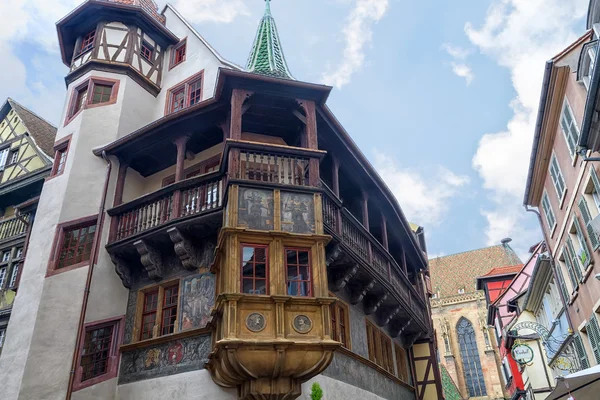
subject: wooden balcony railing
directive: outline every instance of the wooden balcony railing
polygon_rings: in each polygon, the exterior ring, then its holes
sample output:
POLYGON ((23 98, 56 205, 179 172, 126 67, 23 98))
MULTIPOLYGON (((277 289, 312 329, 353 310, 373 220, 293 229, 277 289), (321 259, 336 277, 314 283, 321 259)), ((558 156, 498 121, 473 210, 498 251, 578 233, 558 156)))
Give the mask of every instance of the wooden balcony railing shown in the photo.
MULTIPOLYGON (((0 241, 12 238, 26 233, 27 229, 27 226, 21 219, 14 218, 7 219, 0 222, 0 241)), ((24 220, 29 221, 30 217, 29 215, 24 215, 23 218, 24 220)))
POLYGON ((371 268, 382 284, 391 286, 393 292, 403 306, 419 323, 425 329, 429 328, 427 307, 424 300, 413 287, 405 273, 388 251, 377 241, 348 210, 343 207, 341 202, 323 182, 325 189, 323 197, 323 219, 326 230, 340 241, 341 245, 348 251, 352 253, 366 265, 371 268))
POLYGON ((282 185, 305 186, 318 186, 319 180, 319 159, 323 157, 325 153, 321 151, 295 147, 233 140, 226 140, 226 158, 229 162, 228 171, 230 179, 273 183, 282 185))
POLYGON ((107 211, 115 220, 111 226, 110 242, 122 240, 157 227, 176 219, 206 213, 221 208, 223 204, 223 181, 222 172, 217 172, 186 180, 170 185, 159 190, 107 211))

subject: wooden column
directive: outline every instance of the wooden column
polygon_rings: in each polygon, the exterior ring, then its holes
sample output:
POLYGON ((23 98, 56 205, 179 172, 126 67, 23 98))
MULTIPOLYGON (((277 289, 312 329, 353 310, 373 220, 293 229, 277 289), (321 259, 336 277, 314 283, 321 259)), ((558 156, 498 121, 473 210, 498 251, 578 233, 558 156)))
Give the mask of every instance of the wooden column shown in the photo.
POLYGON ((252 92, 240 89, 232 89, 231 105, 231 109, 230 113, 231 117, 229 138, 237 140, 241 140, 242 128, 243 104, 248 97, 252 95, 252 92))
POLYGON ((382 244, 385 249, 389 251, 388 233, 387 230, 387 221, 385 215, 384 216, 382 212, 381 217, 381 230, 382 244))
POLYGON ((339 176, 339 162, 337 158, 338 157, 333 156, 332 159, 333 163, 332 176, 332 189, 335 195, 339 198, 340 198, 339 176))
POLYGON ((317 125, 316 116, 316 110, 314 101, 303 101, 304 107, 306 114, 306 130, 307 144, 307 148, 312 149, 318 149, 317 125))
POLYGON ((370 232, 369 225, 368 203, 368 195, 367 193, 363 191, 362 194, 362 205, 361 203, 362 209, 362 222, 365 229, 370 232))
POLYGON ((113 207, 123 204, 123 194, 126 176, 128 168, 128 164, 120 161, 119 167, 114 199, 113 203, 113 207))
MULTIPOLYGON (((185 169, 184 166, 186 151, 186 145, 190 137, 187 135, 178 138, 174 141, 177 151, 177 158, 175 176, 175 182, 181 182, 185 177, 184 173, 185 169)), ((181 209, 181 190, 175 190, 173 198, 173 212, 172 217, 177 219, 180 215, 181 209)))
POLYGON ((406 254, 404 248, 402 248, 401 251, 402 252, 401 259, 401 265, 406 276, 408 277, 408 273, 406 259, 406 254))

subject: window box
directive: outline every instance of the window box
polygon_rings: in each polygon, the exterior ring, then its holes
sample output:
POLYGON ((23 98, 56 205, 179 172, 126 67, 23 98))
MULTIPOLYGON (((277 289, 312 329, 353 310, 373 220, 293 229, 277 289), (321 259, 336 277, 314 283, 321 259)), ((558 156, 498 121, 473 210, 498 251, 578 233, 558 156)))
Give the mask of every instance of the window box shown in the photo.
POLYGON ((91 253, 96 241, 97 229, 96 225, 97 221, 97 215, 63 223, 57 226, 53 247, 46 276, 50 276, 75 269, 90 264, 91 253))

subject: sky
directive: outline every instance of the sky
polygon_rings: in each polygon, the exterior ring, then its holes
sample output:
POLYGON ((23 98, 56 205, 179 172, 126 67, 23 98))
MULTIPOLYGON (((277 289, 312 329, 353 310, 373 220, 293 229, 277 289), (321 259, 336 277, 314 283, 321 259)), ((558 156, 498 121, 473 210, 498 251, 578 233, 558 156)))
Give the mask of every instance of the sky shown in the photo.
MULTIPOLYGON (((584 34, 588 0, 437 0, 416 2, 412 0, 272 0, 272 13, 275 18, 289 68, 298 80, 333 85, 334 89, 327 103, 393 191, 409 220, 424 226, 430 258, 498 244, 505 237, 513 238, 511 245, 524 260, 528 248, 542 238, 536 215, 525 212, 522 203, 545 62, 584 34)), ((82 0, 0 0, 0 15, 7 16, 0 25, 0 99, 12 97, 57 125, 64 105, 66 67, 61 63, 55 24, 82 0)), ((263 0, 174 0, 170 1, 225 58, 240 65, 245 65, 264 6, 263 0)), ((161 10, 166 2, 157 0, 161 10)))

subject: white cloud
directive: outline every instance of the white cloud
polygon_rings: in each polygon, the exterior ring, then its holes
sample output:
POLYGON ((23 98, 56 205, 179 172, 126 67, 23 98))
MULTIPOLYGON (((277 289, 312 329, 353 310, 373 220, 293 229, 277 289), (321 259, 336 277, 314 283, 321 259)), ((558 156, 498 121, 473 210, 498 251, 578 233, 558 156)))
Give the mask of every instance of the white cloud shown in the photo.
MULTIPOLYGON (((484 54, 495 60, 501 66, 509 69, 516 96, 509 104, 514 114, 503 131, 483 135, 472 161, 473 166, 483 180, 484 187, 489 190, 494 204, 493 208, 481 211, 487 222, 486 236, 489 244, 497 244, 501 238, 513 235, 535 241, 533 232, 523 232, 522 224, 528 216, 521 207, 522 197, 524 191, 545 62, 570 44, 582 33, 573 28, 581 28, 581 20, 587 12, 588 0, 495 0, 489 10, 482 26, 478 29, 471 23, 465 24, 465 31, 470 41, 484 54)), ((522 246, 534 244, 525 242, 522 246)))
POLYGON ((365 46, 371 42, 372 38, 372 24, 377 22, 383 18, 387 11, 389 4, 388 0, 356 0, 354 7, 347 19, 343 30, 343 34, 345 41, 345 47, 341 63, 334 70, 323 74, 322 80, 326 83, 340 88, 349 83, 353 74, 359 70, 363 65, 365 61, 365 46))
POLYGON ((175 0, 172 5, 189 21, 193 23, 209 22, 226 23, 231 23, 239 16, 244 16, 251 15, 246 3, 242 0, 175 0))
POLYGON ((467 86, 471 84, 475 77, 475 76, 471 68, 466 61, 467 57, 473 52, 469 49, 466 49, 446 43, 442 47, 453 59, 450 65, 454 74, 460 77, 465 79, 467 86))
POLYGON ((449 200, 458 195, 460 190, 470 182, 468 177, 458 175, 442 167, 438 167, 434 176, 427 179, 420 172, 403 168, 393 159, 380 151, 375 151, 375 167, 397 199, 403 211, 409 220, 420 225, 437 225, 441 223, 449 207, 449 200))

